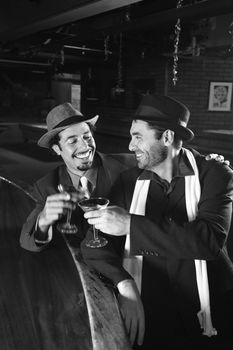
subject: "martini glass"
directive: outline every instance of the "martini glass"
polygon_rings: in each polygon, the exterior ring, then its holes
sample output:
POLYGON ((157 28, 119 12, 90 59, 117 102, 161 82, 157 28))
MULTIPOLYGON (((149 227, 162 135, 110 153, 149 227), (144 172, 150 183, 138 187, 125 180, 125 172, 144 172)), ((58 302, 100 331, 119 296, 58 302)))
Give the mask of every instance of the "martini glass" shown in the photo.
MULTIPOLYGON (((57 228, 61 233, 70 234, 76 234, 78 231, 78 229, 76 225, 71 223, 71 221, 72 209, 67 209, 67 213, 66 220, 65 222, 60 222, 57 224, 57 228)), ((58 186, 58 191, 61 193, 66 193, 70 195, 70 198, 75 192, 75 191, 74 187, 70 186, 67 186, 60 184, 58 186)))
MULTIPOLYGON (((102 197, 92 197, 88 199, 84 199, 78 202, 78 204, 82 209, 85 212, 92 210, 99 210, 103 209, 107 207, 109 203, 109 199, 102 197)), ((92 226, 93 232, 93 239, 90 240, 86 242, 86 246, 88 247, 95 248, 99 248, 104 246, 109 242, 104 237, 100 237, 98 234, 98 230, 96 229, 94 225, 92 226)))

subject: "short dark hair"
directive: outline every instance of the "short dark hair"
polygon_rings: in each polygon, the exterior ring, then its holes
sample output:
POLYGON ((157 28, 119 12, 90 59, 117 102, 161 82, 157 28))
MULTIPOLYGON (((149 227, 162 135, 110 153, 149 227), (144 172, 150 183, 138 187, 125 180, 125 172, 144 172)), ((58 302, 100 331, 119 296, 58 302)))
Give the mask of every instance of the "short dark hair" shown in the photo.
MULTIPOLYGON (((157 139, 161 139, 162 135, 163 135, 164 131, 169 129, 169 126, 168 128, 160 127, 154 123, 150 121, 147 121, 148 125, 151 129, 155 130, 157 139)), ((182 146, 183 141, 180 137, 175 131, 174 133, 174 144, 177 149, 181 148, 182 146)))

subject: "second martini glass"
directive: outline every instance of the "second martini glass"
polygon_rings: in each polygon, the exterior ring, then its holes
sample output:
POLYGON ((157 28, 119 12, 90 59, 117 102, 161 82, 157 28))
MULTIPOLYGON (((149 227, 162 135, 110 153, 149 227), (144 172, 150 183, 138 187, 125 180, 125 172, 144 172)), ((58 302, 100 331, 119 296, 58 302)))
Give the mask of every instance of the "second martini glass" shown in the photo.
MULTIPOLYGON (((92 197, 88 199, 84 199, 80 201, 79 201, 78 205, 81 207, 84 212, 91 211, 89 210, 103 209, 107 207, 109 203, 109 199, 102 197, 92 197)), ((108 242, 104 237, 100 237, 98 234, 98 230, 96 229, 94 225, 93 226, 93 232, 94 238, 86 242, 86 246, 88 247, 95 248, 99 248, 105 246, 108 242)))

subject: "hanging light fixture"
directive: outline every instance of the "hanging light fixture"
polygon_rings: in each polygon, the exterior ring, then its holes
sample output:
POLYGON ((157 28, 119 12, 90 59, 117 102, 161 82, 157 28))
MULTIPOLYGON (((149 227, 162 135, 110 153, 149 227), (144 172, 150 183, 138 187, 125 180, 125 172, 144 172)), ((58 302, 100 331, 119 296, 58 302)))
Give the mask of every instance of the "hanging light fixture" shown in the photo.
POLYGON ((108 34, 104 39, 104 57, 105 55, 104 61, 107 61, 108 60, 109 52, 110 54, 109 47, 109 41, 110 37, 108 34))
POLYGON ((120 32, 119 41, 119 49, 118 66, 118 71, 116 87, 114 89, 115 94, 120 95, 120 94, 125 92, 125 91, 122 85, 122 32, 120 32))
MULTIPOLYGON (((181 28, 180 18, 178 18, 175 27, 175 35, 174 42, 173 61, 173 82, 174 86, 175 86, 178 79, 177 75, 178 73, 178 54, 179 40, 180 36, 181 28)), ((178 0, 177 3, 176 9, 177 7, 177 9, 181 7, 182 5, 183 0, 178 0)))
POLYGON ((233 50, 233 21, 232 21, 229 26, 228 31, 229 35, 230 33, 231 39, 231 44, 228 50, 229 53, 231 54, 233 50))

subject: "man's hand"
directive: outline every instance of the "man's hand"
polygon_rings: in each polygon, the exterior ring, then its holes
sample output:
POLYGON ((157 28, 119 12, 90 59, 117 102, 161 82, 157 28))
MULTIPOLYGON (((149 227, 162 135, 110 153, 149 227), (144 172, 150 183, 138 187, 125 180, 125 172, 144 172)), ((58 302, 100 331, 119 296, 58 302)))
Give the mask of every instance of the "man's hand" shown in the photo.
POLYGON ((38 226, 41 232, 47 232, 50 225, 51 225, 56 221, 63 215, 66 213, 67 209, 75 209, 76 205, 75 204, 76 199, 71 197, 72 196, 67 193, 60 193, 48 196, 44 207, 42 211, 39 216, 38 222, 38 226))
POLYGON ((224 159, 224 156, 212 153, 210 154, 209 154, 204 158, 207 160, 215 159, 217 161, 225 164, 229 166, 230 164, 230 162, 229 161, 224 159))
POLYGON ((145 329, 145 321, 144 310, 138 290, 136 285, 133 280, 124 280, 119 282, 117 286, 119 292, 118 299, 120 309, 122 317, 125 323, 126 329, 128 333, 130 340, 132 346, 136 340, 138 345, 142 345, 144 337, 145 329))
POLYGON ((116 236, 121 236, 129 234, 130 230, 130 220, 131 216, 126 210, 120 207, 116 206, 110 206, 105 209, 93 210, 86 212, 84 215, 85 218, 88 219, 88 223, 95 226, 96 228, 105 233, 116 236))

